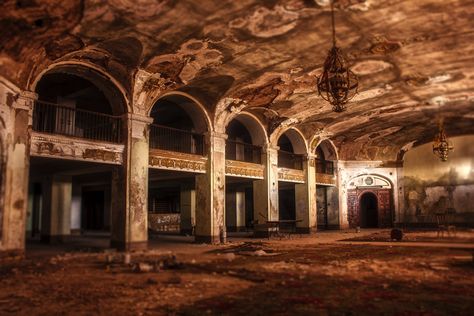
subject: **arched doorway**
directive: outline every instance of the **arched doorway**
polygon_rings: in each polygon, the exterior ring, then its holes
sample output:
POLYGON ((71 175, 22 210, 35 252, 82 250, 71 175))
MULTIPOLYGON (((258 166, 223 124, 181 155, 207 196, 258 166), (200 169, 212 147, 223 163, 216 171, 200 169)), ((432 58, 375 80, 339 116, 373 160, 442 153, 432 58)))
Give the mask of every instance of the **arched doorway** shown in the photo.
POLYGON ((393 194, 392 183, 386 178, 382 176, 373 174, 364 174, 352 178, 349 182, 347 193, 348 221, 351 228, 359 227, 389 227, 393 226, 393 194))
MULTIPOLYGON (((41 75, 32 87, 38 96, 33 109, 32 136, 48 139, 51 148, 68 148, 70 155, 61 155, 62 150, 50 151, 51 155, 44 155, 38 150, 30 159, 28 216, 26 220, 26 228, 30 243, 38 239, 47 242, 65 242, 72 240, 90 242, 89 237, 110 236, 112 204, 112 172, 119 167, 116 161, 102 162, 99 158, 102 146, 115 147, 126 139, 124 132, 123 114, 128 112, 127 102, 120 86, 115 84, 108 75, 83 65, 70 64, 56 66, 41 75), (68 144, 87 144, 86 152, 95 158, 76 155, 73 147, 68 144)), ((109 238, 100 238, 102 246, 108 246, 109 238)))
MULTIPOLYGON (((279 137, 277 144, 279 148, 278 153, 278 167, 284 172, 285 169, 304 170, 304 161, 307 150, 303 136, 294 129, 289 129, 279 137)), ((305 186, 304 182, 298 182, 281 179, 280 178, 278 183, 279 215, 279 219, 284 220, 296 220, 301 211, 296 207, 303 198, 299 195, 303 192, 305 186)))
POLYGON ((150 159, 148 205, 148 222, 150 233, 155 234, 171 233, 193 234, 196 223, 196 198, 199 176, 205 175, 205 170, 194 166, 201 166, 207 155, 207 147, 204 134, 209 131, 209 122, 207 114, 201 105, 189 96, 178 93, 173 93, 164 96, 157 100, 151 108, 150 115, 153 119, 150 129, 150 159))
POLYGON ((360 201, 360 208, 359 219, 360 227, 365 228, 378 228, 378 204, 377 197, 373 192, 368 192, 361 195, 360 201))
POLYGON ((262 152, 262 148, 267 142, 267 136, 265 130, 258 120, 252 115, 248 113, 241 113, 232 119, 226 127, 227 138, 225 151, 226 155, 226 166, 229 166, 229 172, 226 172, 226 176, 225 195, 226 199, 225 216, 226 228, 228 232, 239 231, 246 231, 253 226, 254 219, 260 217, 257 211, 261 212, 261 208, 258 200, 254 200, 254 191, 263 179, 262 152), (245 170, 262 170, 262 175, 254 175, 244 172, 238 172, 237 170, 245 170))
POLYGON ((328 140, 323 140, 316 148, 316 195, 317 223, 318 229, 331 229, 338 228, 340 223, 339 204, 339 192, 336 183, 336 175, 337 169, 335 166, 337 159, 335 149, 328 140))

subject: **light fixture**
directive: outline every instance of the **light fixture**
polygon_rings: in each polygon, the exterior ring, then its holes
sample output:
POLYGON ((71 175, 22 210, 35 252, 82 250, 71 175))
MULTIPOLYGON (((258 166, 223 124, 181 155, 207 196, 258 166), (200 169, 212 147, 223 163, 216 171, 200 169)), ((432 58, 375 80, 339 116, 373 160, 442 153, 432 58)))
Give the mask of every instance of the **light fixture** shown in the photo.
POLYGON ((331 0, 331 10, 332 32, 333 45, 329 52, 324 64, 323 73, 317 78, 317 84, 318 92, 321 97, 332 105, 333 111, 338 112, 343 112, 346 108, 346 103, 357 94, 358 84, 358 78, 347 66, 343 55, 341 49, 336 46, 336 37, 334 11, 334 1, 331 0))
POLYGON ((454 149, 453 145, 448 142, 444 129, 442 120, 440 120, 439 125, 439 129, 438 133, 435 138, 433 144, 433 153, 438 156, 440 160, 444 162, 448 160, 448 153, 454 149))

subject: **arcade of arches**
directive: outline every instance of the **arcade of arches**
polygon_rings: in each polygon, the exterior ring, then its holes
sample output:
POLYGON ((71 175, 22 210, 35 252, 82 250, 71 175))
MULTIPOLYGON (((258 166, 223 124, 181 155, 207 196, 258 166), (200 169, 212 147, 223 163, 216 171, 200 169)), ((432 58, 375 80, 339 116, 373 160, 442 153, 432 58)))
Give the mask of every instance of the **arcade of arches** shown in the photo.
MULTIPOLYGON (((337 114, 317 95, 315 84, 327 46, 319 22, 310 25, 306 16, 317 22, 328 17, 326 1, 269 1, 272 5, 259 6, 258 1, 236 2, 226 10, 208 4, 196 10, 188 23, 200 31, 168 30, 156 44, 149 40, 165 28, 151 21, 152 16, 173 19, 171 13, 191 9, 195 4, 149 4, 149 12, 129 12, 128 1, 114 1, 114 5, 105 3, 93 5, 65 5, 58 9, 70 11, 50 20, 50 30, 33 30, 27 42, 22 34, 10 37, 11 44, 2 47, 0 69, 0 251, 24 251, 27 240, 36 239, 50 243, 66 241, 72 235, 99 232, 109 235, 111 246, 120 249, 144 249, 151 234, 162 232, 193 235, 197 242, 218 243, 225 233, 244 231, 265 237, 272 232, 266 222, 294 221, 297 231, 308 234, 327 229, 434 225, 435 212, 451 212, 457 225, 474 225, 474 155, 471 147, 474 122, 472 53, 468 69, 461 69, 445 42, 454 36, 459 43, 472 43, 472 32, 461 32, 457 35, 436 34, 436 40, 421 34, 405 34, 406 38, 389 40, 374 29, 371 41, 358 39, 351 29, 340 45, 348 47, 354 69, 361 79, 361 90, 345 113, 337 114), (438 116, 445 116, 445 126, 456 147, 447 163, 439 162, 430 150, 438 116), (419 50, 420 42, 427 43, 425 49, 438 52, 436 67, 419 50), (97 15, 105 9, 115 12, 98 27, 97 15), (127 25, 120 26, 120 14, 127 14, 127 25), (214 11, 220 19, 202 19, 214 11), (311 38, 317 41, 308 45, 301 38, 311 38), (113 27, 121 30, 115 37, 110 33, 113 27), (416 63, 426 65, 417 70, 410 67, 416 63), (252 12, 252 23, 242 12, 252 12), (323 45, 320 52, 313 52, 316 45, 323 45), (415 55, 411 64, 402 60, 415 55), (285 20, 285 26, 271 22, 285 20), (284 47, 302 46, 294 51, 284 47), (147 22, 154 27, 142 29, 147 22)), ((337 6, 343 25, 349 26, 354 11, 368 21, 376 21, 382 8, 365 0, 367 11, 341 0, 337 6)), ((460 0, 450 7, 450 14, 463 20, 464 3, 460 0)), ((29 11, 16 7, 14 18, 29 21, 29 11)), ((387 8, 409 15, 412 10, 401 5, 387 8)), ((54 6, 56 1, 31 6, 54 6)), ((469 44, 458 52, 471 52, 469 44)), ((389 27, 397 29, 396 20, 389 27)))

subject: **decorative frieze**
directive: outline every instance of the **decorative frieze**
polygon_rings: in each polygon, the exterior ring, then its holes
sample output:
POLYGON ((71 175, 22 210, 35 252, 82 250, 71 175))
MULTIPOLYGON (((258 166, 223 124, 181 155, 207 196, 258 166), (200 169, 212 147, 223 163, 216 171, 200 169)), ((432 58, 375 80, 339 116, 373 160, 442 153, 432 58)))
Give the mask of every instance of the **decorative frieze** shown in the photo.
POLYGON ((200 173, 206 173, 206 166, 207 158, 201 156, 168 151, 154 149, 150 151, 149 163, 151 168, 172 170, 193 172, 200 173))
POLYGON ((298 183, 305 183, 305 176, 303 171, 301 170, 283 168, 279 168, 278 173, 278 180, 281 181, 291 182, 298 183))
POLYGON ((333 175, 320 173, 316 173, 316 184, 322 185, 335 186, 336 186, 336 177, 333 175))
POLYGON ((230 176, 234 176, 247 178, 260 179, 264 179, 264 166, 260 164, 251 163, 231 160, 226 160, 226 175, 230 176))
POLYGON ((31 143, 30 152, 31 156, 53 157, 66 159, 90 161, 113 164, 122 164, 123 158, 124 145, 120 144, 113 144, 77 139, 65 136, 55 135, 51 135, 33 132, 31 138, 31 143))

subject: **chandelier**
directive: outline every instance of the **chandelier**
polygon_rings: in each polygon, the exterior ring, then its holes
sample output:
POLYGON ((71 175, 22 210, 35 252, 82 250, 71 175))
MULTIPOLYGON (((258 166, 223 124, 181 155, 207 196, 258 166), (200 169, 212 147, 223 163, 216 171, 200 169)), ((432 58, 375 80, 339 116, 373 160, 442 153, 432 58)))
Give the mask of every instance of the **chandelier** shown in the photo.
POLYGON ((346 103, 357 94, 358 82, 358 78, 347 66, 343 55, 341 49, 336 46, 336 37, 334 11, 334 1, 331 0, 331 10, 332 32, 333 45, 329 52, 324 64, 323 71, 317 80, 317 86, 319 95, 325 100, 329 102, 332 106, 333 111, 338 112, 343 112, 346 108, 346 103))
POLYGON ((445 133, 442 120, 440 120, 438 133, 435 138, 433 144, 433 153, 438 156, 440 160, 444 162, 448 160, 448 155, 449 151, 451 151, 455 148, 448 141, 445 133))

